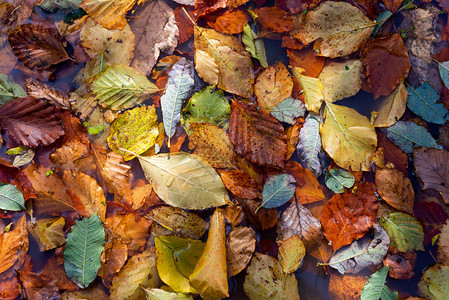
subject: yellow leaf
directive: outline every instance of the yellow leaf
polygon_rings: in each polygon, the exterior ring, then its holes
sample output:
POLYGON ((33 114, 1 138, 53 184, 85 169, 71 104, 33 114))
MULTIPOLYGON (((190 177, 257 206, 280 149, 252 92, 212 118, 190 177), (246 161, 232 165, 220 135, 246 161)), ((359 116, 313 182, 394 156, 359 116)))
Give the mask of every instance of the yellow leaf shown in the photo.
POLYGON ((219 76, 218 66, 213 57, 211 57, 206 51, 198 50, 195 53, 195 67, 199 76, 208 83, 212 85, 217 85, 218 83, 219 76))
POLYGON ((377 136, 374 128, 366 117, 361 115, 354 109, 343 106, 332 104, 326 102, 326 108, 324 114, 324 122, 320 126, 320 131, 324 150, 333 158, 337 165, 345 169, 355 171, 369 171, 371 162, 370 159, 377 146, 377 136))
POLYGON ((219 299, 229 297, 228 288, 227 272, 226 251, 225 241, 226 237, 225 226, 225 221, 222 209, 216 209, 211 219, 209 233, 205 248, 193 272, 190 276, 189 279, 193 287, 197 289, 203 299, 219 299))
POLYGON ((255 86, 255 93, 260 107, 268 112, 269 112, 275 107, 283 100, 291 96, 293 87, 293 82, 287 69, 281 61, 277 65, 269 67, 262 72, 257 78, 255 86))
POLYGON ((402 82, 390 95, 383 97, 382 96, 379 100, 375 100, 379 103, 380 110, 377 112, 377 116, 374 122, 374 127, 388 127, 393 125, 401 118, 405 111, 406 107, 407 98, 408 94, 405 86, 402 82))
POLYGON ((41 252, 53 249, 64 244, 65 242, 64 231, 65 221, 64 217, 55 217, 57 218, 43 219, 38 219, 35 224, 29 223, 27 228, 37 242, 39 246, 41 252))
POLYGON ((314 112, 318 114, 322 103, 324 99, 324 88, 320 80, 320 79, 304 75, 301 74, 300 68, 294 67, 290 69, 292 69, 293 74, 296 78, 301 86, 303 90, 304 95, 305 105, 308 111, 314 112))
POLYGON ((279 248, 279 261, 281 265, 284 272, 288 274, 296 271, 299 267, 305 255, 306 251, 305 247, 302 241, 297 234, 294 236, 289 238, 283 241, 278 242, 279 248))
POLYGON ((98 23, 103 26, 109 29, 123 29, 127 24, 125 16, 128 11, 134 6, 136 0, 83 0, 80 6, 88 15, 98 23))

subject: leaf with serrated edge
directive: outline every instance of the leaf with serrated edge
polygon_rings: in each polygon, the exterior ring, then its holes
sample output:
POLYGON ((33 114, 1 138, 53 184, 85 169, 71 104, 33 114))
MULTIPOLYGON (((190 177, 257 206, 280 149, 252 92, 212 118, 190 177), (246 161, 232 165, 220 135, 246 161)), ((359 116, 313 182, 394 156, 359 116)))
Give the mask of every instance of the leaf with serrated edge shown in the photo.
POLYGON ((304 116, 305 112, 306 112, 304 104, 300 100, 289 97, 280 102, 279 104, 272 108, 270 113, 277 118, 280 122, 284 122, 290 124, 295 124, 295 120, 296 118, 304 116))
MULTIPOLYGON (((256 33, 252 30, 250 25, 247 22, 243 28, 242 41, 244 44, 247 51, 251 53, 251 56, 259 61, 262 67, 267 68, 268 66, 265 49, 265 45, 264 44, 263 39, 259 38, 256 33)), ((228 4, 229 6, 229 1, 228 4)))
POLYGON ((398 300, 398 292, 392 292, 390 288, 386 284, 386 279, 388 275, 389 267, 384 267, 371 275, 369 280, 365 285, 361 292, 361 300, 371 300, 375 299, 388 300, 398 300))
POLYGON ((418 284, 418 288, 420 292, 426 299, 437 300, 445 299, 449 293, 449 285, 447 284, 449 280, 449 266, 440 264, 436 264, 426 270, 422 276, 421 280, 418 284))
POLYGON ((249 227, 244 226, 240 226, 235 228, 228 234, 226 242, 227 270, 227 274, 228 278, 229 278, 239 273, 246 268, 250 261, 256 246, 255 231, 249 227))
POLYGON ((321 164, 319 156, 321 149, 321 136, 319 131, 319 127, 320 123, 316 115, 312 114, 309 114, 306 119, 304 124, 300 131, 298 144, 296 148, 301 164, 306 168, 310 170, 314 173, 315 177, 319 177, 322 172, 321 168, 321 164))
POLYGON ((102 1, 94 0, 83 0, 80 6, 83 10, 87 12, 91 18, 101 25, 109 29, 122 29, 127 23, 125 16, 128 11, 134 6, 136 0, 100 0, 102 1))
POLYGON ((283 241, 279 242, 278 247, 279 245, 279 252, 278 257, 283 270, 287 274, 292 273, 298 269, 305 255, 306 251, 303 243, 299 237, 296 235, 283 241))
POLYGON ((170 292, 160 289, 155 288, 151 289, 149 289, 143 288, 146 294, 146 299, 149 300, 193 300, 193 298, 191 295, 180 293, 176 293, 170 292))
POLYGON ((404 252, 415 250, 424 250, 423 242, 424 238, 424 234, 422 225, 418 221, 417 219, 405 213, 401 212, 395 212, 390 214, 387 216, 383 216, 380 222, 380 224, 384 227, 391 239, 391 245, 397 247, 399 251, 404 252))

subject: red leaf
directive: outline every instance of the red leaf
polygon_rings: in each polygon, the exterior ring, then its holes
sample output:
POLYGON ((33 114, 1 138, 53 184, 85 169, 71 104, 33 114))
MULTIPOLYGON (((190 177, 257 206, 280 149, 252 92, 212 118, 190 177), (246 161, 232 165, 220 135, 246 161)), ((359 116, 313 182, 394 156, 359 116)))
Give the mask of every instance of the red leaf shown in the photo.
POLYGON ((182 5, 175 7, 174 13, 178 28, 179 28, 179 32, 178 43, 179 45, 185 42, 191 38, 194 32, 194 27, 192 22, 185 13, 182 8, 184 7, 192 19, 194 19, 194 14, 193 10, 194 9, 189 6, 180 6, 182 5))
POLYGON ((225 8, 226 8, 227 2, 226 0, 196 0, 195 3, 195 13, 196 17, 195 19, 196 21, 203 17, 220 9, 225 8))
POLYGON ((255 105, 252 105, 241 102, 233 102, 231 108, 231 112, 229 130, 229 136, 231 141, 234 145, 237 153, 244 156, 250 161, 257 164, 266 166, 283 168, 287 149, 286 137, 282 126, 272 115, 257 109, 255 105))
POLYGON ((348 190, 344 193, 334 195, 324 207, 322 212, 321 221, 325 237, 330 241, 334 250, 338 250, 342 247, 351 243, 355 240, 361 238, 369 231, 373 224, 376 214, 378 203, 371 183, 359 183, 354 192, 348 190))
POLYGON ((400 255, 396 254, 391 254, 389 252, 383 262, 385 266, 389 266, 390 268, 389 273, 390 277, 397 279, 409 279, 415 276, 414 269, 412 265, 407 259, 400 255))
POLYGON ((64 134, 64 130, 56 116, 54 107, 46 104, 41 100, 31 97, 14 99, 0 107, 0 125, 8 134, 11 139, 19 144, 31 147, 36 147, 40 144, 45 145, 49 145, 64 134))

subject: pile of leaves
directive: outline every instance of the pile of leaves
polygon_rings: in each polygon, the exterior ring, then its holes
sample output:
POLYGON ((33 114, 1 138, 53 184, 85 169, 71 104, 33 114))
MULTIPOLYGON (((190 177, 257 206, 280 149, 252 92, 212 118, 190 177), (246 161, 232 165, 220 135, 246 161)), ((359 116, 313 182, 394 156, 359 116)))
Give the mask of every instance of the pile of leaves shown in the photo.
POLYGON ((0 0, 0 126, 2 130, 0 158, 0 299, 42 299, 215 299, 246 296, 251 299, 314 299, 318 297, 336 299, 445 299, 449 293, 449 47, 448 2, 444 0, 349 0, 345 1, 295 0, 0 0))

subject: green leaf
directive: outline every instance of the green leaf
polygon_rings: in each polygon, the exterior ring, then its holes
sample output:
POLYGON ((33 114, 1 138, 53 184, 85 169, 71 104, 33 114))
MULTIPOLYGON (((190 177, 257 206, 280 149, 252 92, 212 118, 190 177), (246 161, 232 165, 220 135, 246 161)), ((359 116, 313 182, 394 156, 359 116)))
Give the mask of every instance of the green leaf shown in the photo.
POLYGON ((411 86, 409 84, 407 88, 408 96, 407 103, 407 107, 416 114, 421 117, 428 122, 439 124, 443 124, 446 122, 445 117, 448 111, 447 110, 442 103, 436 103, 440 98, 440 96, 433 88, 428 82, 423 82, 420 86, 415 89, 411 86))
POLYGON ((439 62, 437 60, 438 66, 438 67, 441 79, 446 87, 449 88, 449 61, 439 62))
POLYGON ((79 8, 80 3, 81 4, 82 0, 45 0, 38 6, 42 9, 49 12, 53 12, 62 11, 68 13, 74 11, 79 8))
POLYGON ((150 97, 150 95, 158 91, 158 88, 145 77, 133 68, 122 65, 115 65, 109 67, 94 80, 91 85, 91 90, 94 95, 102 107, 114 110, 120 110, 130 108, 144 101, 150 97))
POLYGON ((262 67, 267 68, 268 66, 266 56, 265 48, 263 39, 258 38, 258 35, 252 30, 250 25, 247 22, 243 28, 242 41, 244 44, 246 49, 251 55, 253 57, 259 61, 262 67))
POLYGON ((90 126, 88 122, 84 122, 83 125, 84 126, 87 128, 89 134, 92 135, 100 134, 104 129, 104 125, 94 126, 90 126))
POLYGON ((389 267, 384 267, 370 276, 370 279, 366 283, 364 287, 361 292, 361 300, 379 300, 377 299, 386 300, 398 300, 398 292, 392 292, 390 288, 386 284, 386 276, 387 278, 389 267))
POLYGON ((20 146, 13 148, 8 149, 6 152, 6 154, 11 155, 19 155, 24 153, 28 151, 30 148, 26 146, 20 145, 20 146))
POLYGON ((435 265, 427 269, 422 276, 421 280, 418 285, 419 290, 422 295, 427 299, 436 300, 447 299, 449 292, 449 266, 439 264, 435 264, 435 265))
POLYGON ((204 250, 205 245, 206 244, 200 241, 172 236, 157 236, 155 240, 156 253, 157 257, 156 262, 158 272, 161 280, 169 286, 174 292, 189 293, 196 293, 197 291, 191 286, 188 278, 192 273, 200 257, 204 250))
POLYGON ((204 89, 194 94, 190 99, 182 114, 182 123, 188 132, 191 123, 210 123, 218 126, 222 128, 227 129, 229 121, 229 116, 231 112, 231 109, 227 99, 224 95, 223 91, 218 89, 216 91, 213 86, 209 86, 204 89))
POLYGON ((421 224, 413 217, 405 213, 401 212, 390 213, 388 216, 383 216, 380 223, 385 229, 388 233, 391 239, 391 245, 397 247, 399 251, 404 252, 412 250, 424 250, 423 244, 424 236, 423 228, 421 224))
POLYGON ((319 158, 319 154, 321 150, 321 138, 319 130, 319 121, 316 115, 309 113, 300 131, 298 144, 296 148, 301 164, 306 168, 310 170, 314 173, 315 177, 319 177, 321 174, 321 163, 319 158))
POLYGON ((338 270, 341 274, 350 273, 358 273, 363 269, 381 263, 387 253, 390 242, 390 238, 385 230, 375 222, 374 227, 374 232, 373 237, 371 234, 367 235, 360 239, 353 242, 349 245, 337 250, 330 260, 328 265, 338 270))
POLYGON ((81 288, 87 287, 97 276, 97 272, 101 265, 100 257, 105 245, 105 230, 102 222, 97 214, 93 214, 90 218, 83 218, 82 220, 78 220, 67 235, 66 243, 64 253, 64 265, 65 271, 69 278, 71 278, 74 283, 81 288))
POLYGON ((347 171, 343 169, 331 169, 331 170, 325 173, 325 180, 326 186, 330 189, 335 193, 342 193, 344 192, 344 188, 350 188, 354 185, 355 179, 355 178, 352 174, 347 171))
POLYGON ((168 143, 168 147, 170 147, 170 138, 175 134, 176 126, 179 122, 182 103, 189 95, 194 85, 193 72, 193 63, 182 57, 171 69, 168 75, 168 79, 164 93, 160 99, 162 112, 163 122, 166 134, 169 138, 168 143))
POLYGON ((386 20, 387 20, 391 17, 393 13, 392 12, 388 10, 384 10, 377 18, 376 21, 376 25, 373 30, 372 36, 375 36, 386 20))
POLYGON ((272 109, 270 113, 278 120, 292 125, 295 123, 295 118, 301 117, 305 115, 306 110, 304 104, 300 100, 290 97, 281 101, 277 106, 272 109))
POLYGON ((142 154, 154 145, 159 134, 156 112, 154 106, 143 106, 129 110, 118 116, 111 126, 111 131, 107 139, 109 147, 115 152, 123 156, 126 161, 133 159, 134 155, 120 149, 126 149, 137 154, 142 154))
POLYGON ((214 169, 195 155, 183 152, 177 152, 179 153, 159 154, 147 157, 139 157, 142 168, 147 178, 153 185, 154 190, 159 197, 168 204, 185 209, 204 209, 224 205, 229 201, 229 197, 220 177, 214 169))
POLYGON ((0 105, 4 104, 10 100, 17 98, 26 97, 27 95, 26 93, 21 86, 13 82, 13 81, 9 79, 7 75, 3 74, 0 74, 0 105))
POLYGON ((21 192, 14 185, 8 184, 0 183, 0 209, 4 210, 13 211, 18 211, 25 210, 24 199, 24 198, 21 192))
POLYGON ((268 178, 264 185, 262 193, 262 203, 260 207, 269 208, 273 208, 278 207, 284 204, 292 198, 296 188, 296 180, 292 175, 288 174, 278 174, 280 175, 275 175, 268 178))
POLYGON ((383 129, 382 130, 391 141, 403 151, 406 153, 413 153, 413 148, 418 147, 435 148, 440 149, 442 148, 425 128, 414 123, 410 121, 398 121, 397 123, 390 127, 383 129))
POLYGON ((147 289, 143 288, 146 294, 146 299, 149 300, 193 300, 192 296, 187 294, 170 292, 160 289, 155 288, 151 289, 147 289))

